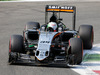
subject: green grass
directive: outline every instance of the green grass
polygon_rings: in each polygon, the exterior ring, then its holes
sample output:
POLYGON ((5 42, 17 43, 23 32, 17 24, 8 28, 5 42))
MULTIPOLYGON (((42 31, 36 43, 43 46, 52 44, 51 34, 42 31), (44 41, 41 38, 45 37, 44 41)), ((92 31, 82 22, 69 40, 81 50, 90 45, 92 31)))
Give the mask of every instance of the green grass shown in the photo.
POLYGON ((100 54, 85 54, 84 58, 83 59, 84 63, 86 61, 100 61, 100 54))

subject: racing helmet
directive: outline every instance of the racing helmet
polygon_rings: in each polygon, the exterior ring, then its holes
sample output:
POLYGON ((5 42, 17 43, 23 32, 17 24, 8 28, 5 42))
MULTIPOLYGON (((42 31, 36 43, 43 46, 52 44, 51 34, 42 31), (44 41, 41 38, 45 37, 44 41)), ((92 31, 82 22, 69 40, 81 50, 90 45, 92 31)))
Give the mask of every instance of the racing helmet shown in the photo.
POLYGON ((47 27, 47 31, 51 31, 54 32, 52 31, 56 32, 57 26, 58 25, 54 22, 49 22, 51 23, 48 23, 47 27))

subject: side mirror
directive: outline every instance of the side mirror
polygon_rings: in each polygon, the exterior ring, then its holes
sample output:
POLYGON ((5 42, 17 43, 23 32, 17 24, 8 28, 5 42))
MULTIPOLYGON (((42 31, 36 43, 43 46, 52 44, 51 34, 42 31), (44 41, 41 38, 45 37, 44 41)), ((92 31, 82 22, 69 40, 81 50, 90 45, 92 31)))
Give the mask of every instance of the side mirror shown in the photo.
POLYGON ((45 27, 43 27, 45 26, 41 27, 41 31, 45 31, 45 27))
POLYGON ((58 32, 62 32, 63 30, 62 26, 61 28, 60 26, 58 29, 58 32))

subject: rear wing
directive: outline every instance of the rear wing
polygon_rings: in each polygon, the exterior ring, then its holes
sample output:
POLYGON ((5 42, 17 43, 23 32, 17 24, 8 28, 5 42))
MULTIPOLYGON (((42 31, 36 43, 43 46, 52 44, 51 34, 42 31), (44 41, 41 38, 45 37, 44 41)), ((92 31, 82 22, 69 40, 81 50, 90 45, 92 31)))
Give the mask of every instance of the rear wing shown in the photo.
POLYGON ((64 6, 52 5, 47 5, 46 8, 46 12, 61 12, 74 13, 76 11, 76 7, 74 6, 64 6))
POLYGON ((45 10, 46 14, 45 15, 45 23, 47 23, 47 18, 48 12, 62 12, 69 13, 73 13, 73 30, 75 30, 75 26, 76 14, 76 7, 74 6, 64 6, 52 5, 46 5, 45 10))

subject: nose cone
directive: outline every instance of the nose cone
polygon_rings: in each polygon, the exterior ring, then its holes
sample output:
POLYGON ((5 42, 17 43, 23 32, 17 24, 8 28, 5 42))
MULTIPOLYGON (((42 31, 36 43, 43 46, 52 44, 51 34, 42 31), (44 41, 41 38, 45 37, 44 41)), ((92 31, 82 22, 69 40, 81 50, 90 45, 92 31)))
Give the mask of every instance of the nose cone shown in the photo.
POLYGON ((36 51, 35 56, 39 61, 41 61, 45 59, 49 56, 49 52, 48 51, 44 51, 43 50, 39 51, 36 51))

